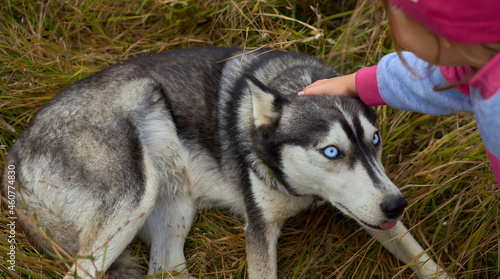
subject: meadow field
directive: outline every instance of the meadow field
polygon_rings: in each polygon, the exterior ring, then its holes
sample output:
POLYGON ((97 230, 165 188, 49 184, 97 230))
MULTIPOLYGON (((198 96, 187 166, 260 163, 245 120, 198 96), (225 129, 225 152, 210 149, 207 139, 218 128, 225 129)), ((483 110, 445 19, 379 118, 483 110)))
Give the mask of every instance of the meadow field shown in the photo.
MULTIPOLYGON (((40 108, 66 86, 112 64, 144 54, 198 46, 237 46, 247 48, 268 48, 305 53, 322 59, 342 74, 352 73, 362 67, 375 65, 384 54, 395 51, 384 13, 378 4, 368 0, 351 1, 347 0, 316 1, 278 0, 216 0, 212 1, 156 0, 2 0, 0 6, 0 166, 4 168, 6 154, 40 108)), ((456 278, 498 278, 500 274, 500 195, 472 114, 436 116, 395 110, 388 107, 377 107, 384 144, 383 162, 389 176, 400 188, 409 205, 402 219, 420 244, 456 278)), ((278 246, 279 278, 415 278, 409 266, 405 266, 365 233, 359 225, 330 206, 321 205, 290 219, 285 225, 278 246)), ((189 270, 196 278, 246 278, 244 222, 225 211, 213 209, 199 212, 185 247, 189 270)), ((2 210, 0 214, 0 278, 63 278, 69 263, 46 255, 29 244, 19 229, 11 236, 6 197, 2 197, 2 210), (16 241, 15 271, 10 270, 8 261, 12 238, 16 241)), ((147 273, 149 248, 138 238, 129 246, 147 273)))

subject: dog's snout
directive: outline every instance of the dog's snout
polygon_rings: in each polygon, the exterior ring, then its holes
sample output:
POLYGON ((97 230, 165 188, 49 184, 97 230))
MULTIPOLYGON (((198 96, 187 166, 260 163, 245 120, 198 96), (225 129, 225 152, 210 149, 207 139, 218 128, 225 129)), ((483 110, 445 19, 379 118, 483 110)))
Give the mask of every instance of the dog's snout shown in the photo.
POLYGON ((388 218, 393 219, 398 217, 402 214, 404 210, 407 205, 407 203, 404 198, 400 197, 396 197, 398 198, 393 198, 385 200, 379 205, 381 209, 388 218))

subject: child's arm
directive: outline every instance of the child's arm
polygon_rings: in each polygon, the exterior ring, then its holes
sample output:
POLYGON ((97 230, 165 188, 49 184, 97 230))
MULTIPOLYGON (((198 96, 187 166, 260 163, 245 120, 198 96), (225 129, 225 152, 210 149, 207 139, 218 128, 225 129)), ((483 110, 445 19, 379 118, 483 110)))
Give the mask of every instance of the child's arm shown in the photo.
POLYGON ((472 106, 470 98, 464 95, 456 89, 452 89, 441 92, 434 91, 434 86, 447 86, 448 84, 438 68, 434 67, 430 68, 428 63, 420 59, 411 53, 403 52, 402 54, 410 67, 410 69, 406 68, 396 53, 389 54, 383 57, 377 66, 362 69, 356 73, 356 85, 359 96, 367 105, 381 105, 385 104, 398 109, 409 111, 415 111, 430 114, 447 114, 459 112, 472 112, 472 106))
POLYGON ((392 53, 383 57, 377 66, 364 68, 353 74, 318 81, 306 87, 298 95, 325 95, 348 96, 359 96, 368 106, 389 105, 397 109, 432 114, 446 114, 466 111, 471 113, 472 109, 470 99, 454 89, 436 93, 433 89, 436 84, 448 85, 438 68, 429 68, 428 63, 407 52, 402 52, 403 56, 417 76, 404 66, 396 53, 392 53))

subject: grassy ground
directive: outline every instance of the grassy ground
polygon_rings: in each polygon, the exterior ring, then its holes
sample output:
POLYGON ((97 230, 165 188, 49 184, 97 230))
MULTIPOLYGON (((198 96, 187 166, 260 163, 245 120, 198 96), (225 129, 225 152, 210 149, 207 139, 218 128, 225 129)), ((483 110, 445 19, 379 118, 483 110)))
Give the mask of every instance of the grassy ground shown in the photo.
MULTIPOLYGON (((163 0, 107 0, 65 1, 5 0, 0 3, 0 149, 2 168, 9 148, 41 106, 67 85, 116 62, 143 54, 202 45, 257 47, 262 46, 306 53, 322 58, 342 73, 349 73, 363 66, 376 64, 382 55, 393 50, 386 23, 377 7, 367 0, 358 2, 343 0, 321 1, 243 1, 225 0, 203 1, 163 0)), ((410 204, 403 219, 419 242, 458 278, 497 278, 500 274, 499 262, 500 238, 499 213, 500 195, 486 160, 485 151, 472 116, 468 114, 445 116, 431 116, 399 111, 380 106, 379 111, 384 139, 384 163, 391 178, 399 186, 410 204)), ((328 206, 321 206, 287 221, 278 246, 279 278, 410 278, 412 273, 376 243, 354 222, 328 206)), ((199 212, 185 249, 191 273, 200 278, 245 278, 246 271, 242 222, 225 211, 210 210, 199 212)), ((7 213, 3 210, 0 215, 0 278, 62 278, 66 265, 35 250, 23 237, 21 232, 16 232, 17 250, 16 272, 9 271, 6 261, 9 245, 6 240, 9 235, 7 213)), ((148 250, 138 239, 130 246, 146 270, 148 250)))

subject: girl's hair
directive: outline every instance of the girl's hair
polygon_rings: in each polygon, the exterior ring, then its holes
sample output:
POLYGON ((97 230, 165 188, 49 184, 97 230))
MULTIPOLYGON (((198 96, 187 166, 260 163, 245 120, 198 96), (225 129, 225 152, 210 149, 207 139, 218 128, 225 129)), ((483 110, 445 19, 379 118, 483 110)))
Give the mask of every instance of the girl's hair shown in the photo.
MULTIPOLYGON (((402 63, 414 76, 419 76, 410 66, 402 54, 401 46, 398 41, 398 38, 395 34, 393 26, 392 14, 391 9, 387 0, 381 0, 382 5, 384 9, 388 19, 392 39, 394 43, 394 47, 396 51, 398 56, 402 62, 402 63)), ((459 82, 447 86, 435 85, 433 90, 438 92, 445 91, 450 89, 455 88, 468 82, 474 75, 478 71, 474 70, 472 72, 459 82)), ((435 39, 437 47, 437 53, 433 63, 429 63, 428 69, 435 67, 438 63, 440 59, 441 53, 441 49, 438 35, 429 30, 430 33, 435 39)), ((409 18, 413 21, 413 19, 409 18)), ((484 46, 487 47, 487 45, 484 46)))

